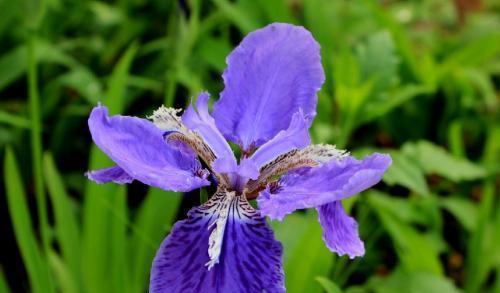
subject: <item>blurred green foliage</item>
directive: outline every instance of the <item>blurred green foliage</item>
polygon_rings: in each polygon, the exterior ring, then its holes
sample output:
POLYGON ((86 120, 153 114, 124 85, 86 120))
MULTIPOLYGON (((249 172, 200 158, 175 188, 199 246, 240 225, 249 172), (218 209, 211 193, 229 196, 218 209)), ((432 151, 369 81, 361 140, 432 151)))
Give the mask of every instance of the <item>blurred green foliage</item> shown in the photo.
POLYGON ((108 106, 112 114, 122 113, 145 116, 162 103, 182 107, 203 88, 215 95, 223 88, 221 77, 226 56, 245 34, 274 21, 304 25, 321 44, 323 63, 327 78, 319 97, 318 116, 312 128, 313 140, 350 149, 357 157, 375 150, 390 153, 395 161, 378 188, 348 200, 349 211, 356 216, 367 250, 365 258, 351 260, 334 256, 324 247, 315 212, 295 214, 272 226, 285 248, 284 263, 288 292, 500 292, 500 202, 499 195, 500 125, 498 110, 500 79, 500 4, 492 0, 351 1, 305 0, 119 1, 25 0, 0 2, 0 148, 4 155, 2 211, 2 240, 17 240, 1 252, 0 292, 146 292, 150 265, 159 244, 177 217, 184 217, 180 195, 140 186, 95 185, 82 176, 85 170, 108 166, 112 163, 91 143, 86 124, 88 113, 100 101, 108 106))

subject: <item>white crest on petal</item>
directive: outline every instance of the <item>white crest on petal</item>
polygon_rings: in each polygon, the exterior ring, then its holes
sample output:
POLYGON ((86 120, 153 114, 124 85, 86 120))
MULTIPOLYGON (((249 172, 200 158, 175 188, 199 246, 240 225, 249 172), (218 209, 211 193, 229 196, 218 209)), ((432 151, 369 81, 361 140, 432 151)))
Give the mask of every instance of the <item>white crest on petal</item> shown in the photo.
POLYGON ((220 201, 220 205, 218 208, 218 216, 216 220, 209 225, 209 229, 215 225, 215 227, 212 231, 209 237, 209 244, 208 253, 210 260, 205 264, 208 268, 209 271, 215 264, 219 263, 219 259, 222 247, 225 229, 229 213, 229 209, 234 198, 235 198, 236 193, 234 191, 226 192, 224 197, 220 201))
POLYGON ((152 115, 147 117, 148 119, 152 120, 155 125, 159 128, 166 131, 176 131, 185 132, 186 129, 178 115, 183 109, 168 108, 162 105, 158 109, 154 111, 152 115))
POLYGON ((292 170, 304 167, 314 167, 328 162, 332 160, 342 160, 348 156, 349 156, 349 152, 337 149, 334 145, 319 144, 317 145, 311 145, 301 150, 293 150, 279 156, 271 162, 265 165, 261 168, 259 178, 256 180, 250 180, 245 188, 245 193, 251 198, 258 192, 267 186, 267 185, 273 178, 278 177, 292 170))
POLYGON ((160 129, 169 132, 173 132, 168 135, 167 140, 175 140, 180 141, 192 148, 195 152, 210 168, 216 177, 219 183, 224 186, 229 186, 229 180, 226 175, 216 173, 212 168, 212 164, 216 157, 215 155, 208 145, 199 134, 187 128, 183 123, 180 116, 178 114, 183 110, 162 106, 154 111, 152 115, 147 117, 149 119, 160 129))
POLYGON ((349 151, 337 149, 335 145, 319 144, 315 145, 311 145, 302 150, 302 155, 305 155, 319 163, 325 163, 333 159, 341 160, 349 156, 349 151))

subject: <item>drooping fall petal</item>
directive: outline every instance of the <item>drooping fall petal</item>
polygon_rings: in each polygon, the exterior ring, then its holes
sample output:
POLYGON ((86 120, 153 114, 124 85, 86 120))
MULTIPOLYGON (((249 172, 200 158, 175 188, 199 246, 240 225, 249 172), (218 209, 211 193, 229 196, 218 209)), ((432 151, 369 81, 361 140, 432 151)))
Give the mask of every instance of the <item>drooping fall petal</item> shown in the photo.
POLYGON ((91 171, 87 172, 85 175, 91 180, 99 184, 107 183, 109 182, 113 182, 118 184, 122 184, 131 183, 134 179, 121 168, 117 166, 112 167, 91 171))
POLYGON ((319 221, 323 229, 323 239, 326 245, 331 251, 335 252, 341 256, 346 254, 351 258, 363 256, 365 252, 364 245, 359 236, 358 229, 358 225, 354 218, 351 217, 346 214, 340 201, 336 201, 318 207, 319 221))
POLYGON ((152 268, 150 280, 150 293, 203 292, 270 292, 285 292, 283 272, 281 263, 282 245, 274 239, 273 233, 263 217, 249 205, 246 199, 237 196, 218 193, 202 206, 193 208, 188 214, 188 219, 176 223, 169 236, 165 239, 157 253, 152 268))
POLYGON ((257 199, 261 212, 273 219, 283 219, 284 216, 298 209, 310 208, 317 207, 352 196, 374 185, 380 181, 384 173, 392 162, 390 156, 382 154, 374 154, 364 158, 363 160, 358 160, 352 157, 348 157, 340 160, 334 159, 318 167, 308 168, 288 173, 279 180, 279 187, 276 191, 269 188, 261 192, 257 199))
POLYGON ((105 153, 122 169, 131 177, 146 184, 167 190, 180 191, 189 191, 210 184, 206 177, 207 173, 202 170, 199 162, 193 152, 184 152, 179 148, 168 145, 163 138, 163 132, 148 120, 132 117, 116 115, 109 118, 107 108, 103 106, 96 106, 89 117, 89 128, 93 139, 97 146, 105 153))

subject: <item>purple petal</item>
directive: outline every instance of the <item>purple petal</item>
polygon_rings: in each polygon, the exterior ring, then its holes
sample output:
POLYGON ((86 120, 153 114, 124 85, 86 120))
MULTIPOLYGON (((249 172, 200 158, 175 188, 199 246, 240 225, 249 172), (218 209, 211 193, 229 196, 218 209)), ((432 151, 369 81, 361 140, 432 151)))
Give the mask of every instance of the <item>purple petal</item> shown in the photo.
POLYGON ((183 152, 181 148, 171 147, 163 140, 163 132, 147 120, 138 118, 119 115, 108 117, 107 107, 99 106, 94 108, 89 118, 89 128, 93 139, 97 146, 105 153, 121 168, 133 178, 146 184, 167 190, 182 191, 188 191, 211 184, 206 179, 206 174, 192 152, 183 152))
POLYGON ((280 187, 276 190, 267 189, 261 192, 257 200, 262 214, 266 215, 273 219, 283 219, 285 215, 290 213, 297 209, 317 207, 354 195, 374 185, 380 181, 384 173, 392 162, 389 155, 381 154, 373 154, 360 161, 352 157, 348 157, 341 160, 332 160, 320 166, 297 171, 293 171, 283 176, 279 182, 280 187))
POLYGON ((332 251, 337 253, 341 256, 347 254, 352 260, 352 258, 364 255, 365 251, 364 245, 358 234, 358 224, 354 219, 346 214, 340 201, 336 201, 318 207, 319 221, 323 229, 323 239, 327 247, 332 251))
POLYGON ((222 246, 218 262, 210 269, 206 266, 211 260, 208 253, 210 235, 216 227, 211 224, 218 213, 217 209, 222 206, 221 201, 212 199, 201 207, 193 208, 188 215, 188 219, 176 223, 169 236, 165 239, 157 253, 152 267, 150 281, 150 293, 202 292, 285 292, 283 271, 281 263, 282 245, 274 239, 273 233, 263 217, 249 205, 246 200, 236 199, 229 204, 228 216, 223 236, 222 246))
POLYGON ((280 155, 295 149, 302 149, 310 144, 310 140, 308 130, 308 126, 301 110, 294 114, 290 123, 288 129, 280 131, 275 137, 263 145, 251 156, 251 160, 259 167, 261 167, 267 163, 268 163, 280 155))
POLYGON ((243 159, 242 159, 238 167, 238 172, 237 170, 238 175, 242 177, 247 179, 249 178, 253 179, 257 179, 260 173, 259 172, 259 166, 254 163, 251 159, 245 158, 243 159))
POLYGON ((217 158, 223 158, 232 161, 236 164, 236 160, 232 151, 229 145, 216 126, 214 120, 210 115, 208 111, 208 104, 209 96, 207 92, 202 92, 198 97, 196 105, 197 112, 191 104, 182 116, 182 122, 190 129, 199 133, 199 134, 212 150, 217 158))
POLYGON ((220 173, 230 173, 237 172, 238 168, 238 164, 237 163, 233 158, 223 157, 224 158, 219 158, 214 161, 212 165, 213 168, 215 172, 220 173))
POLYGON ((324 74, 320 58, 320 47, 309 32, 302 27, 286 24, 274 23, 247 35, 238 47, 227 58, 227 67, 223 75, 225 87, 218 102, 214 106, 214 116, 218 127, 226 138, 240 145, 247 151, 253 147, 257 147, 271 139, 280 131, 286 129, 289 125, 293 114, 302 108, 308 127, 316 115, 317 93, 324 81, 324 74))
POLYGON ((85 175, 91 180, 99 184, 107 183, 112 182, 119 184, 131 183, 134 179, 121 168, 116 166, 114 167, 106 168, 87 172, 85 175))
POLYGON ((231 182, 231 186, 242 193, 244 186, 249 179, 257 179, 259 175, 259 168, 254 162, 247 158, 243 158, 238 166, 236 162, 223 159, 218 159, 214 162, 213 166, 215 172, 228 174, 231 182))
POLYGON ((216 172, 223 173, 235 174, 241 176, 251 178, 257 178, 259 174, 259 169, 257 165, 253 161, 248 158, 243 158, 239 165, 235 162, 231 160, 223 159, 219 159, 215 160, 214 165, 214 169, 216 172))

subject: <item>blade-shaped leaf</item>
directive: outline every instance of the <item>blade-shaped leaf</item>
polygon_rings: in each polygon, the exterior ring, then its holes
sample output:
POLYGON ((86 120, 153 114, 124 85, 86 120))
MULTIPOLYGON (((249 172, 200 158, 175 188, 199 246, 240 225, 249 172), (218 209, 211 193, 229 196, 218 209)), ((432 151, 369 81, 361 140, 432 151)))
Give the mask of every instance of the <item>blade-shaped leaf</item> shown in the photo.
POLYGON ((49 196, 54 210, 56 239, 62 253, 62 258, 72 280, 78 284, 81 273, 81 244, 80 231, 75 214, 75 209, 72 205, 71 199, 67 193, 62 179, 50 154, 46 153, 44 157, 44 167, 46 184, 49 191, 49 196))
POLYGON ((133 280, 132 284, 134 287, 132 291, 139 293, 145 291, 149 283, 149 273, 154 256, 162 241, 171 227, 176 216, 178 208, 182 199, 182 195, 172 192, 166 192, 162 190, 154 188, 150 188, 147 196, 139 209, 132 232, 131 242, 132 276, 133 280))
POLYGON ((10 293, 11 291, 8 285, 3 269, 0 266, 0 293, 10 293))
MULTIPOLYGON (((109 281, 109 267, 112 262, 113 248, 109 238, 113 230, 113 213, 123 214, 120 212, 116 212, 113 208, 113 202, 117 192, 117 186, 112 184, 98 185, 89 181, 86 186, 83 214, 83 255, 84 283, 88 292, 109 292, 111 284, 109 281)), ((127 78, 130 66, 139 46, 134 43, 128 49, 121 58, 113 72, 109 82, 105 101, 103 101, 112 114, 119 113, 123 111, 125 105, 124 96, 127 78)), ((111 162, 103 153, 98 150, 96 146, 92 146, 90 154, 90 170, 112 166, 111 162)), ((129 268, 123 267, 118 267, 114 270, 126 270, 129 268)))
POLYGON ((112 292, 130 292, 131 287, 130 284, 131 280, 129 276, 130 257, 127 252, 128 245, 127 232, 127 227, 129 223, 127 203, 127 196, 125 186, 119 186, 114 194, 112 194, 110 208, 112 212, 111 217, 111 232, 110 236, 111 248, 111 257, 109 276, 111 283, 112 292))
POLYGON ((81 289, 78 285, 74 278, 70 269, 66 265, 66 264, 55 251, 49 250, 48 256, 48 260, 51 267, 53 271, 59 287, 62 292, 67 293, 77 293, 81 291, 81 289))
POLYGON ((342 293, 342 290, 332 281, 324 277, 317 277, 316 279, 322 286, 325 292, 330 293, 342 293))
POLYGON ((42 253, 35 236, 35 232, 33 228, 29 210, 26 200, 26 196, 13 151, 7 147, 5 158, 4 167, 4 178, 6 185, 6 195, 11 219, 17 242, 28 274, 31 290, 36 293, 55 292, 52 281, 48 264, 42 253))

